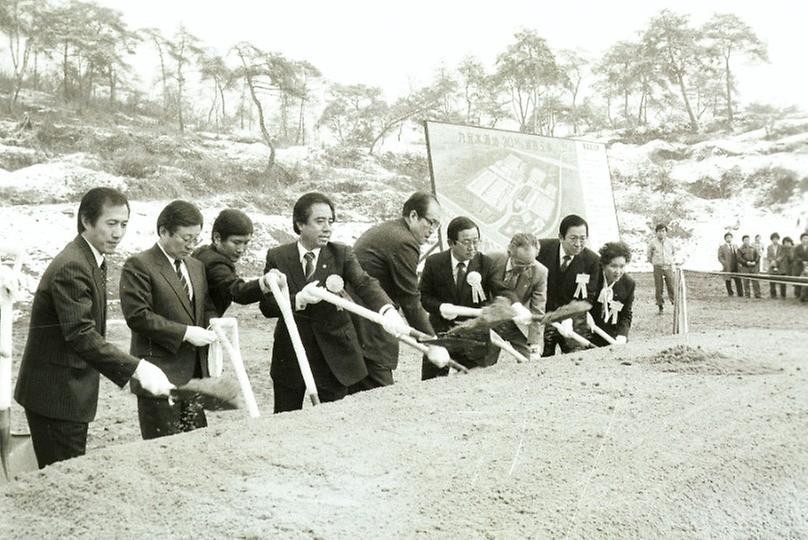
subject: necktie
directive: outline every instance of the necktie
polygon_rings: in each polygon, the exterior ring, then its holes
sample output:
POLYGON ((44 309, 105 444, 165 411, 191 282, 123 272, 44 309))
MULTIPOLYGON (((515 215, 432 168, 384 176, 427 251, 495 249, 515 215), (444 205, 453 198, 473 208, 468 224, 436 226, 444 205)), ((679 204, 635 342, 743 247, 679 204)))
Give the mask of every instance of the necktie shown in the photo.
POLYGON ((106 260, 104 259, 101 264, 99 268, 101 272, 101 276, 102 282, 104 286, 104 290, 106 290, 107 274, 107 269, 106 260))
POLYGON ((456 289, 459 297, 460 290, 463 282, 464 282, 466 275, 466 264, 460 261, 457 265, 457 273, 455 281, 456 289))
POLYGON ((525 267, 519 266, 513 266, 510 271, 510 275, 507 283, 508 289, 515 290, 517 286, 519 277, 520 277, 525 267))
POLYGON ((315 257, 313 252, 305 252, 304 257, 306 262, 305 267, 305 276, 307 282, 313 277, 315 270, 314 259, 315 257))
POLYGON ((563 258, 560 268, 561 273, 566 271, 570 263, 572 257, 566 254, 563 258))
POLYGON ((175 259, 174 263, 177 275, 181 282, 188 298, 191 299, 190 288, 188 283, 183 274, 181 270, 181 266, 182 262, 180 259, 175 259))

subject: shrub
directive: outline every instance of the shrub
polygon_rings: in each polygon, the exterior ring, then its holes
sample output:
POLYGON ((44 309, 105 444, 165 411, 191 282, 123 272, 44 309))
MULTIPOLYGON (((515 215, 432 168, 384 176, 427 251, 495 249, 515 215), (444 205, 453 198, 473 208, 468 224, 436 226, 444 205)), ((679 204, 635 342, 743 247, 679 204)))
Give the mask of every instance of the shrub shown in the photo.
POLYGON ((757 202, 759 206, 765 206, 784 203, 791 199, 800 183, 798 176, 794 171, 780 167, 767 167, 757 171, 749 177, 749 183, 760 188, 757 202))
POLYGON ((159 159, 142 148, 130 147, 123 151, 116 154, 112 159, 112 172, 119 176, 124 176, 132 178, 145 178, 154 174, 160 164, 159 159))

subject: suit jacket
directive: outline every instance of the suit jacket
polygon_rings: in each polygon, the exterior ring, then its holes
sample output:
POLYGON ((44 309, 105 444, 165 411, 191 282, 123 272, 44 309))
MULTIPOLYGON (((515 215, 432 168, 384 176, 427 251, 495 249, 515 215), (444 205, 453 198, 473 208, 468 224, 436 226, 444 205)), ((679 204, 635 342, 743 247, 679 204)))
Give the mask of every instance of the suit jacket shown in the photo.
MULTIPOLYGON (((323 301, 316 304, 307 305, 304 310, 294 312, 294 318, 305 349, 310 358, 318 351, 335 377, 345 386, 349 386, 368 376, 358 338, 350 317, 346 311, 341 311, 331 304, 323 301)), ((335 274, 342 277, 367 307, 374 311, 391 302, 379 285, 378 281, 363 270, 349 246, 337 243, 329 242, 319 253, 312 279, 324 285, 328 276, 335 274)), ((285 323, 279 320, 275 329, 272 355, 271 374, 273 381, 287 387, 299 387, 304 385, 294 350, 285 323)), ((307 284, 299 258, 297 241, 268 250, 265 271, 275 268, 284 273, 287 277, 291 303, 294 310, 296 294, 307 284)), ((283 317, 273 295, 265 295, 260 302, 260 309, 266 317, 283 317)))
MULTIPOLYGON (((593 304, 591 314, 597 326, 606 331, 610 336, 615 337, 619 335, 628 337, 632 321, 632 310, 634 298, 635 286, 635 282, 628 274, 624 274, 618 281, 613 284, 613 300, 621 302, 624 306, 619 310, 616 324, 611 322, 612 318, 610 317, 608 322, 604 321, 603 314, 604 305, 598 298, 593 304)), ((605 284, 603 273, 601 273, 598 282, 598 297, 605 284)))
POLYGON ((779 274, 780 270, 785 254, 784 248, 781 243, 776 245, 772 243, 767 248, 766 253, 766 257, 769 263, 768 269, 768 273, 773 274, 779 274))
POLYGON ((759 265, 759 253, 756 247, 752 245, 746 247, 742 245, 737 250, 738 265, 744 272, 757 272, 759 265), (752 265, 746 263, 756 263, 752 265))
POLYGON ((89 245, 81 236, 77 236, 51 262, 41 279, 34 297, 27 341, 21 362, 15 392, 15 400, 25 408, 46 417, 77 422, 91 422, 96 416, 99 385, 99 372, 121 387, 131 378, 139 361, 105 341, 106 313, 106 284, 89 245))
POLYGON ((475 271, 480 273, 482 279, 481 283, 487 299, 481 302, 474 302, 471 288, 465 279, 461 284, 460 291, 456 289, 452 266, 450 249, 431 255, 426 260, 420 281, 421 299, 423 307, 429 314, 430 323, 437 332, 445 332, 457 323, 461 318, 450 321, 443 318, 440 313, 440 304, 447 303, 469 307, 479 308, 488 303, 497 296, 504 296, 512 301, 516 301, 516 295, 507 288, 496 274, 493 260, 484 254, 478 253, 468 262, 466 270, 467 274, 475 271))
POLYGON ((215 245, 205 245, 194 251, 193 257, 203 262, 205 269, 211 299, 216 309, 218 318, 222 316, 233 301, 243 305, 258 302, 263 294, 259 284, 259 280, 246 281, 238 276, 233 262, 217 250, 215 245))
MULTIPOLYGON (((420 257, 420 242, 410 230, 402 217, 372 227, 360 236, 354 245, 354 253, 361 266, 371 277, 376 278, 383 289, 397 307, 401 309, 409 325, 416 329, 431 335, 435 333, 421 304, 418 283, 417 268, 420 257)), ((359 317, 353 317, 355 326, 360 339, 365 357, 391 370, 397 367, 399 351, 399 341, 380 326, 359 317)), ((349 290, 359 304, 363 304, 353 290, 349 290)))
MULTIPOLYGON (((121 309, 127 324, 132 331, 130 350, 131 354, 145 358, 162 369, 171 383, 177 386, 183 385, 195 376, 208 377, 207 359, 208 347, 196 347, 182 340, 188 326, 207 327, 210 318, 218 315, 210 299, 203 263, 191 257, 185 259, 194 295, 193 304, 189 298, 173 266, 157 244, 151 248, 128 258, 123 267, 120 282, 121 309)), ((131 385, 132 391, 139 395, 148 395, 134 380, 131 385)))
POLYGON ((723 242, 718 249, 718 259, 722 266, 722 272, 737 272, 738 268, 737 251, 737 247, 733 245, 730 246, 723 242))
MULTIPOLYGON (((523 270, 517 279, 516 287, 512 289, 517 299, 535 315, 541 316, 545 314, 547 287, 547 279, 548 271, 546 267, 537 261, 533 261, 531 266, 523 270)), ((491 255, 494 262, 495 274, 504 284, 508 285, 509 279, 506 272, 507 262, 509 258, 507 254, 491 255)), ((530 345, 541 343, 543 334, 542 332, 543 326, 536 320, 528 328, 527 340, 530 345)))
POLYGON ((584 248, 581 253, 574 257, 565 271, 561 273, 559 254, 560 241, 556 239, 540 239, 540 251, 537 257, 538 262, 542 263, 548 270, 547 297, 546 310, 551 311, 574 300, 573 296, 577 287, 576 279, 578 274, 586 274, 590 277, 586 287, 586 300, 593 304, 598 292, 598 277, 601 273, 599 256, 589 248, 584 248))
POLYGON ((792 275, 797 276, 801 275, 803 271, 803 261, 808 261, 808 250, 800 243, 793 248, 792 255, 792 275))

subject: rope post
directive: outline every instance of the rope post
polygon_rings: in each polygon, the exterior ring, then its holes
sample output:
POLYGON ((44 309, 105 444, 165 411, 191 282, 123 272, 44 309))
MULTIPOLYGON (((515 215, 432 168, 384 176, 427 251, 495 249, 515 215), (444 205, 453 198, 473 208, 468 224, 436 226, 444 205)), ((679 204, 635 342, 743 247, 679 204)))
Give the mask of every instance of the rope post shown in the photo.
POLYGON ((687 334, 689 331, 687 307, 687 300, 685 276, 684 271, 681 267, 677 267, 675 276, 676 280, 676 285, 674 301, 673 334, 687 334))

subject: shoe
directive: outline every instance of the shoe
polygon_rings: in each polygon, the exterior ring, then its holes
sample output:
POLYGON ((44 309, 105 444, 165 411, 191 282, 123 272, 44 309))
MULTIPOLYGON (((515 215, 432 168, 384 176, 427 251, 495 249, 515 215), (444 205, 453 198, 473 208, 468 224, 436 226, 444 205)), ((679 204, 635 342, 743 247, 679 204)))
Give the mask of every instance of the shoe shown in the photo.
POLYGON ((662 305, 658 305, 658 313, 661 314, 662 314, 664 310, 664 306, 662 305))

